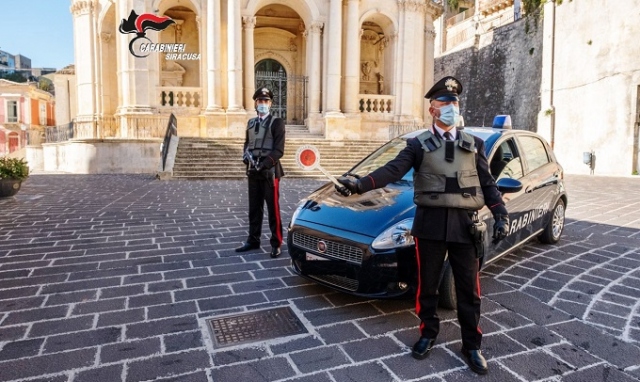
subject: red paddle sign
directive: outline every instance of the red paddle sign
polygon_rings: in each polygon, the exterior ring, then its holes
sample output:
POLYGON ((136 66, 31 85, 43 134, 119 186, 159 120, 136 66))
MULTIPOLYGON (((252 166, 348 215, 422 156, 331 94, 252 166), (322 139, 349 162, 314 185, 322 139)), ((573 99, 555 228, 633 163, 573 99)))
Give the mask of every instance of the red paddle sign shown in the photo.
POLYGON ((299 148, 296 153, 296 160, 299 167, 305 170, 313 170, 319 165, 320 155, 318 151, 314 146, 308 145, 304 145, 299 148))
POLYGON ((309 145, 304 145, 299 147, 296 153, 296 161, 298 166, 304 170, 307 171, 315 170, 316 169, 320 171, 335 184, 340 187, 343 185, 339 183, 334 176, 326 172, 320 165, 320 154, 318 150, 315 146, 309 145))

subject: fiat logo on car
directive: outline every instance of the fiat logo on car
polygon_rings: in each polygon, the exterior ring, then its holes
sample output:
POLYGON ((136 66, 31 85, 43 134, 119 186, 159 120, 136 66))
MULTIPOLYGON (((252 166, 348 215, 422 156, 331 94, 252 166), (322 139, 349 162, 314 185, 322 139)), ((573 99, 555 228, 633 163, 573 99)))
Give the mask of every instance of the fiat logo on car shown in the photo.
POLYGON ((327 249, 327 244, 323 241, 319 241, 317 244, 317 248, 320 253, 325 253, 327 249))

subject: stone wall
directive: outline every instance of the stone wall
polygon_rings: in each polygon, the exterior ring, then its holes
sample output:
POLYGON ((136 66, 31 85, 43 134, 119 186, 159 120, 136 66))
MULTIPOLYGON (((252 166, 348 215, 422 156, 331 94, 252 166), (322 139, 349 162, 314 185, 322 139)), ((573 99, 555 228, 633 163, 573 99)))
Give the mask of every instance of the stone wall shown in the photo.
POLYGON ((526 20, 520 20, 480 35, 476 46, 435 58, 435 81, 447 75, 452 75, 460 80, 463 86, 463 93, 461 97, 461 110, 467 126, 490 126, 496 114, 507 114, 511 115, 514 128, 535 131, 540 107, 540 73, 542 54, 542 26, 536 28, 533 22, 529 21, 529 32, 526 31, 526 20))

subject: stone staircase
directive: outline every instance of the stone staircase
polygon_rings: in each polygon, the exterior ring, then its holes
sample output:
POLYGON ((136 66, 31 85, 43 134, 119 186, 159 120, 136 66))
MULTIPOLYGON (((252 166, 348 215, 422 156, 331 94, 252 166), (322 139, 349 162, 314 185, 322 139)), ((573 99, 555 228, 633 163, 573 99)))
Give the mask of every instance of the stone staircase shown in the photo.
MULTIPOLYGON (((180 137, 173 172, 173 179, 245 178, 245 167, 242 161, 242 150, 244 139, 222 138, 198 138, 180 137)), ((320 153, 320 163, 325 171, 335 176, 341 175, 352 167, 375 149, 381 146, 385 142, 379 141, 355 141, 335 142, 327 141, 322 138, 313 136, 308 133, 297 136, 291 133, 287 125, 287 139, 284 158, 280 159, 287 177, 300 178, 327 179, 319 170, 305 171, 299 168, 296 163, 295 155, 299 147, 305 145, 314 145, 320 153)))

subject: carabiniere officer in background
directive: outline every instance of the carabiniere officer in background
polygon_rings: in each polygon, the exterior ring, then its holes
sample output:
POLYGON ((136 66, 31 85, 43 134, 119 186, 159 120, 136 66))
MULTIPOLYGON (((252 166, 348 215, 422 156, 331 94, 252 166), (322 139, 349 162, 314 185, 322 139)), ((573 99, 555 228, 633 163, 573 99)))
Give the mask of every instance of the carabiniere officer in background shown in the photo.
POLYGON ((266 88, 261 88, 254 93, 253 98, 258 116, 249 120, 246 132, 246 137, 243 149, 244 154, 243 161, 247 167, 249 208, 249 220, 250 224, 248 237, 241 247, 236 248, 235 252, 243 252, 260 248, 261 234, 265 201, 267 205, 269 224, 271 235, 270 241, 271 247, 270 257, 275 258, 281 255, 282 235, 282 225, 279 200, 279 179, 285 175, 280 161, 284 153, 285 141, 285 122, 280 118, 275 117, 270 114, 273 96, 272 92, 266 88))
POLYGON ((415 237, 418 283, 416 299, 416 312, 421 321, 420 328, 420 337, 413 347, 412 354, 414 358, 423 359, 428 356, 439 332, 439 320, 436 310, 438 303, 438 290, 445 258, 447 254, 455 280, 458 320, 461 328, 462 352, 472 370, 479 374, 487 374, 487 363, 480 351, 482 335, 479 325, 481 303, 479 277, 479 258, 483 255, 477 240, 485 224, 477 220, 477 211, 485 205, 489 207, 495 219, 493 230, 494 243, 502 239, 508 234, 509 219, 502 197, 489 170, 483 141, 456 126, 460 116, 459 105, 459 95, 462 91, 462 85, 455 77, 447 76, 438 81, 424 96, 431 101, 429 111, 434 121, 431 129, 408 141, 406 146, 393 160, 366 176, 359 179, 343 177, 337 180, 345 187, 336 187, 339 192, 345 196, 355 193, 361 194, 399 180, 412 168, 414 169, 414 202, 417 206, 411 234, 415 237))

